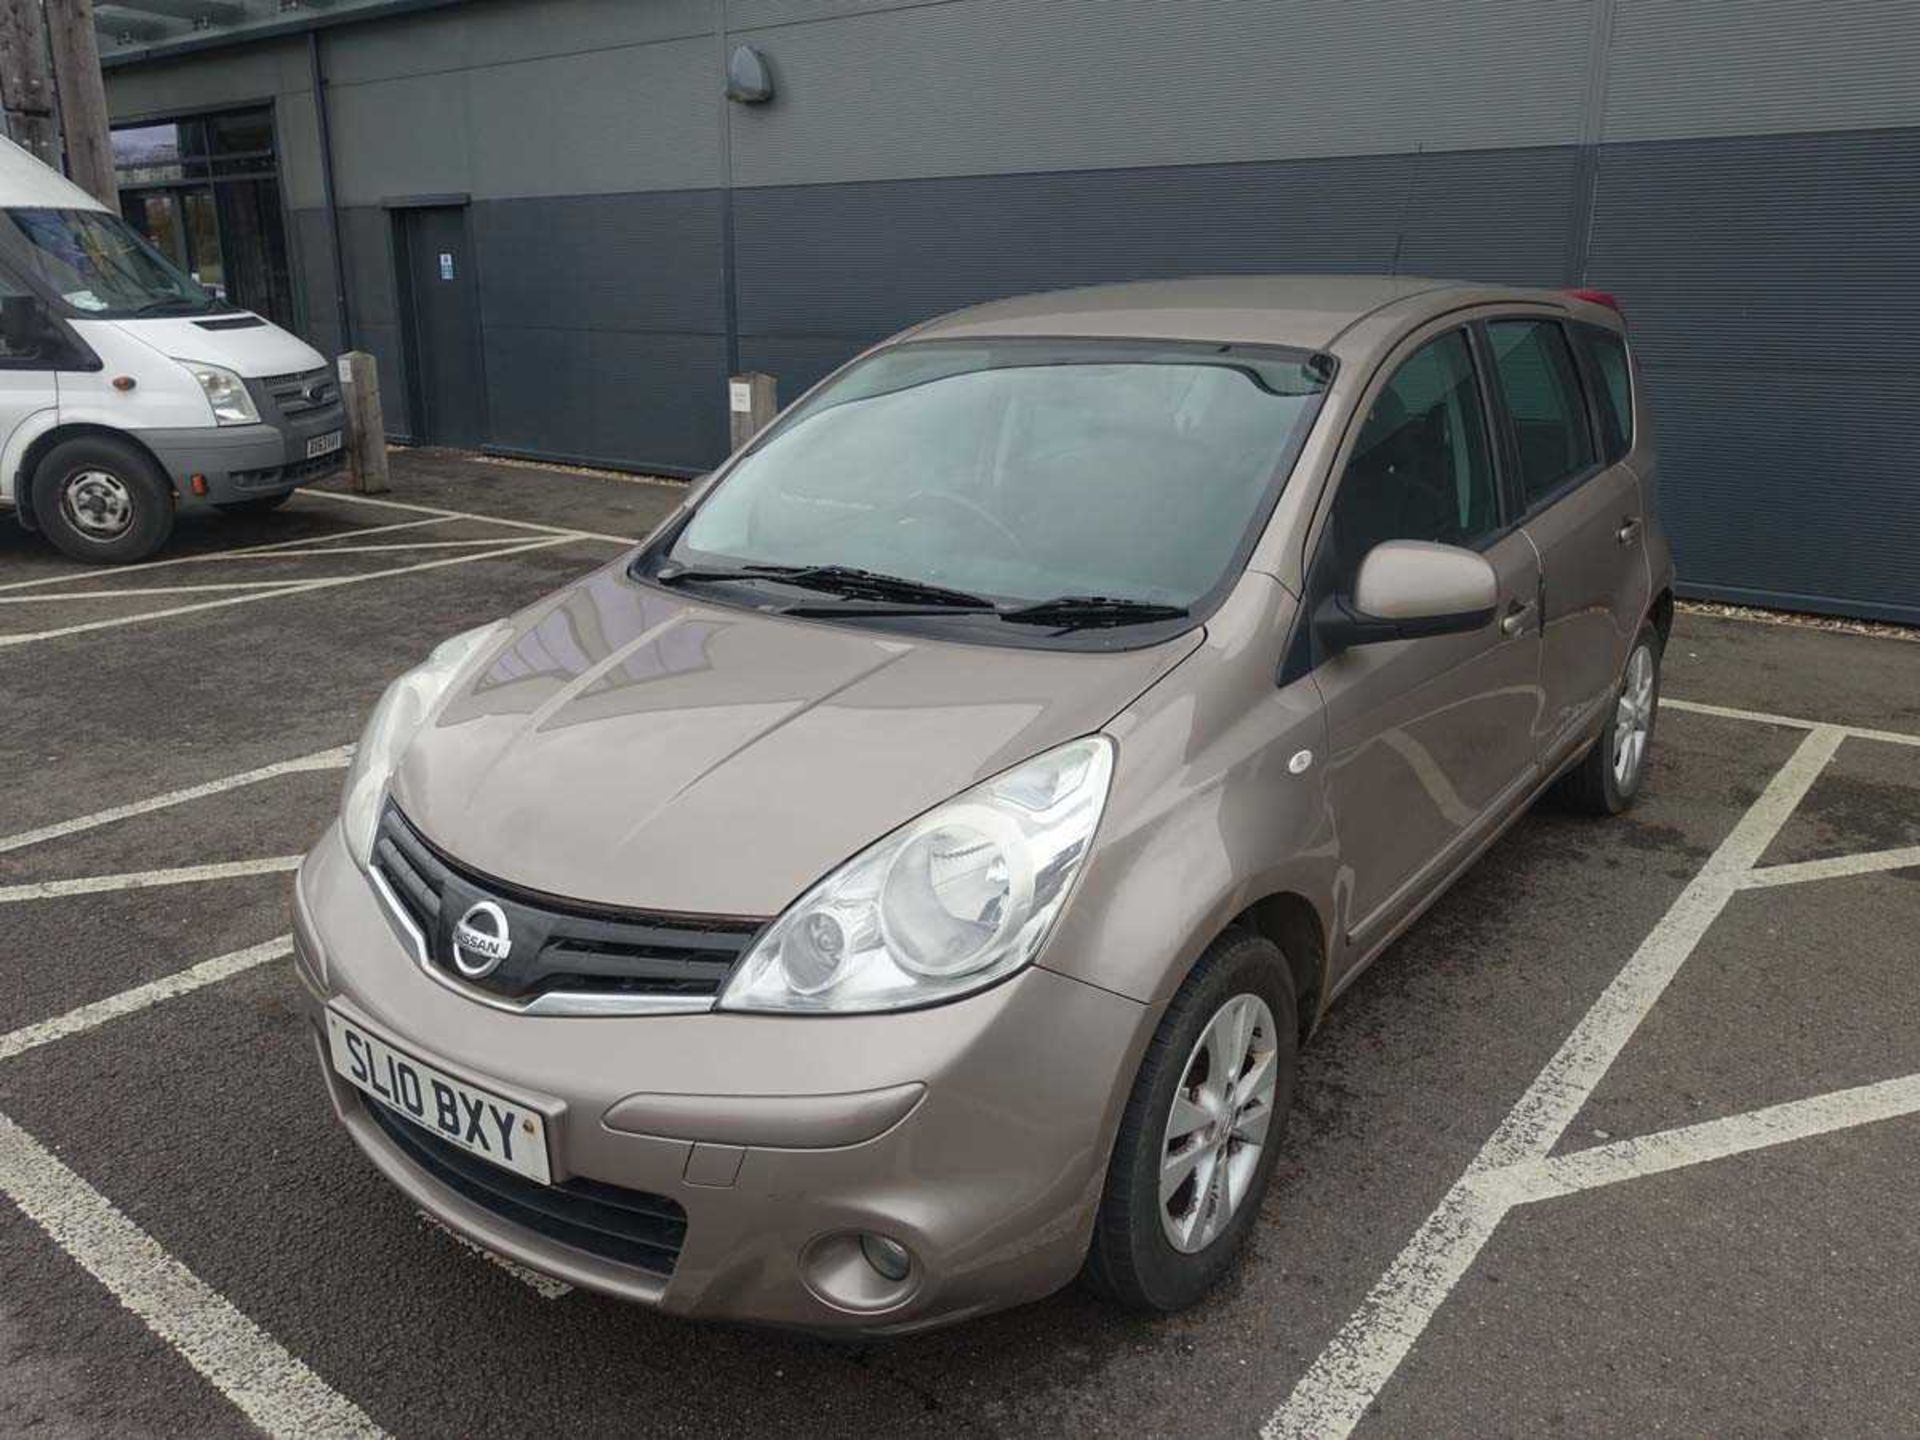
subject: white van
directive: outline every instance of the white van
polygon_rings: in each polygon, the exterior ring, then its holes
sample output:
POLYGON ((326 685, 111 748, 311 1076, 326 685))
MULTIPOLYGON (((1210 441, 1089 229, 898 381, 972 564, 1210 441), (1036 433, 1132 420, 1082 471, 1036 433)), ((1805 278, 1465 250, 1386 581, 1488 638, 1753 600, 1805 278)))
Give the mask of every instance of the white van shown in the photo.
POLYGON ((343 460, 344 411, 335 374, 321 353, 257 315, 230 306, 174 266, 112 211, 10 142, 0 139, 0 472, 0 504, 76 559, 110 563, 140 559, 165 543, 179 508, 208 505, 230 512, 261 511, 282 503, 294 487, 337 469, 343 460))

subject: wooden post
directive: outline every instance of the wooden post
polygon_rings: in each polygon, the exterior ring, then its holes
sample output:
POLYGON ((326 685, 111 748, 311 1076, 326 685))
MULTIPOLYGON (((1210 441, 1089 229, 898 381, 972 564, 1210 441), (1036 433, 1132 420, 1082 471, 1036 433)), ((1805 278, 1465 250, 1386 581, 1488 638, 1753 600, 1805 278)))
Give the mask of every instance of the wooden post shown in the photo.
POLYGON ((69 178, 117 213, 119 200, 110 139, 109 120, 97 45, 93 0, 45 0, 47 32, 69 178))
POLYGON ((60 169, 60 155, 46 36, 40 0, 0 0, 0 108, 4 109, 6 134, 36 158, 56 170, 60 169))
POLYGON ((351 351, 339 356, 337 367, 347 419, 346 445, 351 489, 358 494, 383 493, 390 487, 384 423, 375 357, 364 351, 351 351))
POLYGON ((730 447, 736 452, 755 434, 773 419, 778 410, 775 377, 759 372, 748 372, 729 378, 730 447))

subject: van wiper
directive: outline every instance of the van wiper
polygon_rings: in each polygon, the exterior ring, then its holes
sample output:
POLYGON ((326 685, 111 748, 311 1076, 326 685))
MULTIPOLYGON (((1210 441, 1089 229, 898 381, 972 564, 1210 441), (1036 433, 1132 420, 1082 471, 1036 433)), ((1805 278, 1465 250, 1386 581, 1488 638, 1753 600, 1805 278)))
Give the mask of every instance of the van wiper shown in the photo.
POLYGON ((993 602, 977 595, 906 578, 842 565, 792 566, 757 564, 732 569, 697 567, 662 569, 652 577, 662 584, 768 580, 854 599, 872 600, 948 610, 993 610, 993 602))
POLYGON ((1132 625, 1183 618, 1189 614, 1187 607, 1141 600, 1090 595, 1069 595, 999 611, 999 618, 1010 623, 1046 625, 1069 629, 1132 625))

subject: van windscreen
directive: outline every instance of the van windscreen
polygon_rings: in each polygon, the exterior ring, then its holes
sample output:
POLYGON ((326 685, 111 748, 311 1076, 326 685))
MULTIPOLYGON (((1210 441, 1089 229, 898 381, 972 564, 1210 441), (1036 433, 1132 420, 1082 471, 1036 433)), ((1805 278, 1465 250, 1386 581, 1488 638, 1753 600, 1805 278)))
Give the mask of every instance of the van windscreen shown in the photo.
POLYGON ((7 252, 78 313, 101 318, 125 318, 144 315, 205 313, 220 304, 216 297, 173 265, 118 216, 106 211, 19 207, 5 211, 13 233, 5 236, 7 252))

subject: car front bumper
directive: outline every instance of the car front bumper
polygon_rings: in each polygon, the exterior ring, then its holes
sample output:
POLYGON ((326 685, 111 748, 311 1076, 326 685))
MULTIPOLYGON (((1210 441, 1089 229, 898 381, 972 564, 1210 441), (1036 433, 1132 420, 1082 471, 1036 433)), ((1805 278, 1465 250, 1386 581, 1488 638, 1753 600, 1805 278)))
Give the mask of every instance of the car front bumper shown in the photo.
POLYGON ((412 1201, 483 1247, 567 1282, 690 1316, 868 1333, 912 1331, 1043 1296, 1073 1279, 1085 1254, 1111 1142, 1152 1018, 1147 1006, 1041 968, 1031 968, 981 994, 921 1011, 815 1018, 712 1013, 616 1017, 531 1017, 476 1003, 427 976, 402 942, 334 825, 299 870, 294 907, 297 956, 333 1107, 362 1150, 412 1201), (670 1200, 685 1211, 684 1238, 668 1275, 622 1263, 558 1239, 432 1167, 326 1061, 326 1007, 404 1052, 482 1088, 519 1096, 546 1115, 553 1181, 564 1190, 608 1186, 670 1200), (898 1240, 914 1257, 905 1286, 871 1284, 852 1238, 865 1231, 898 1240))

